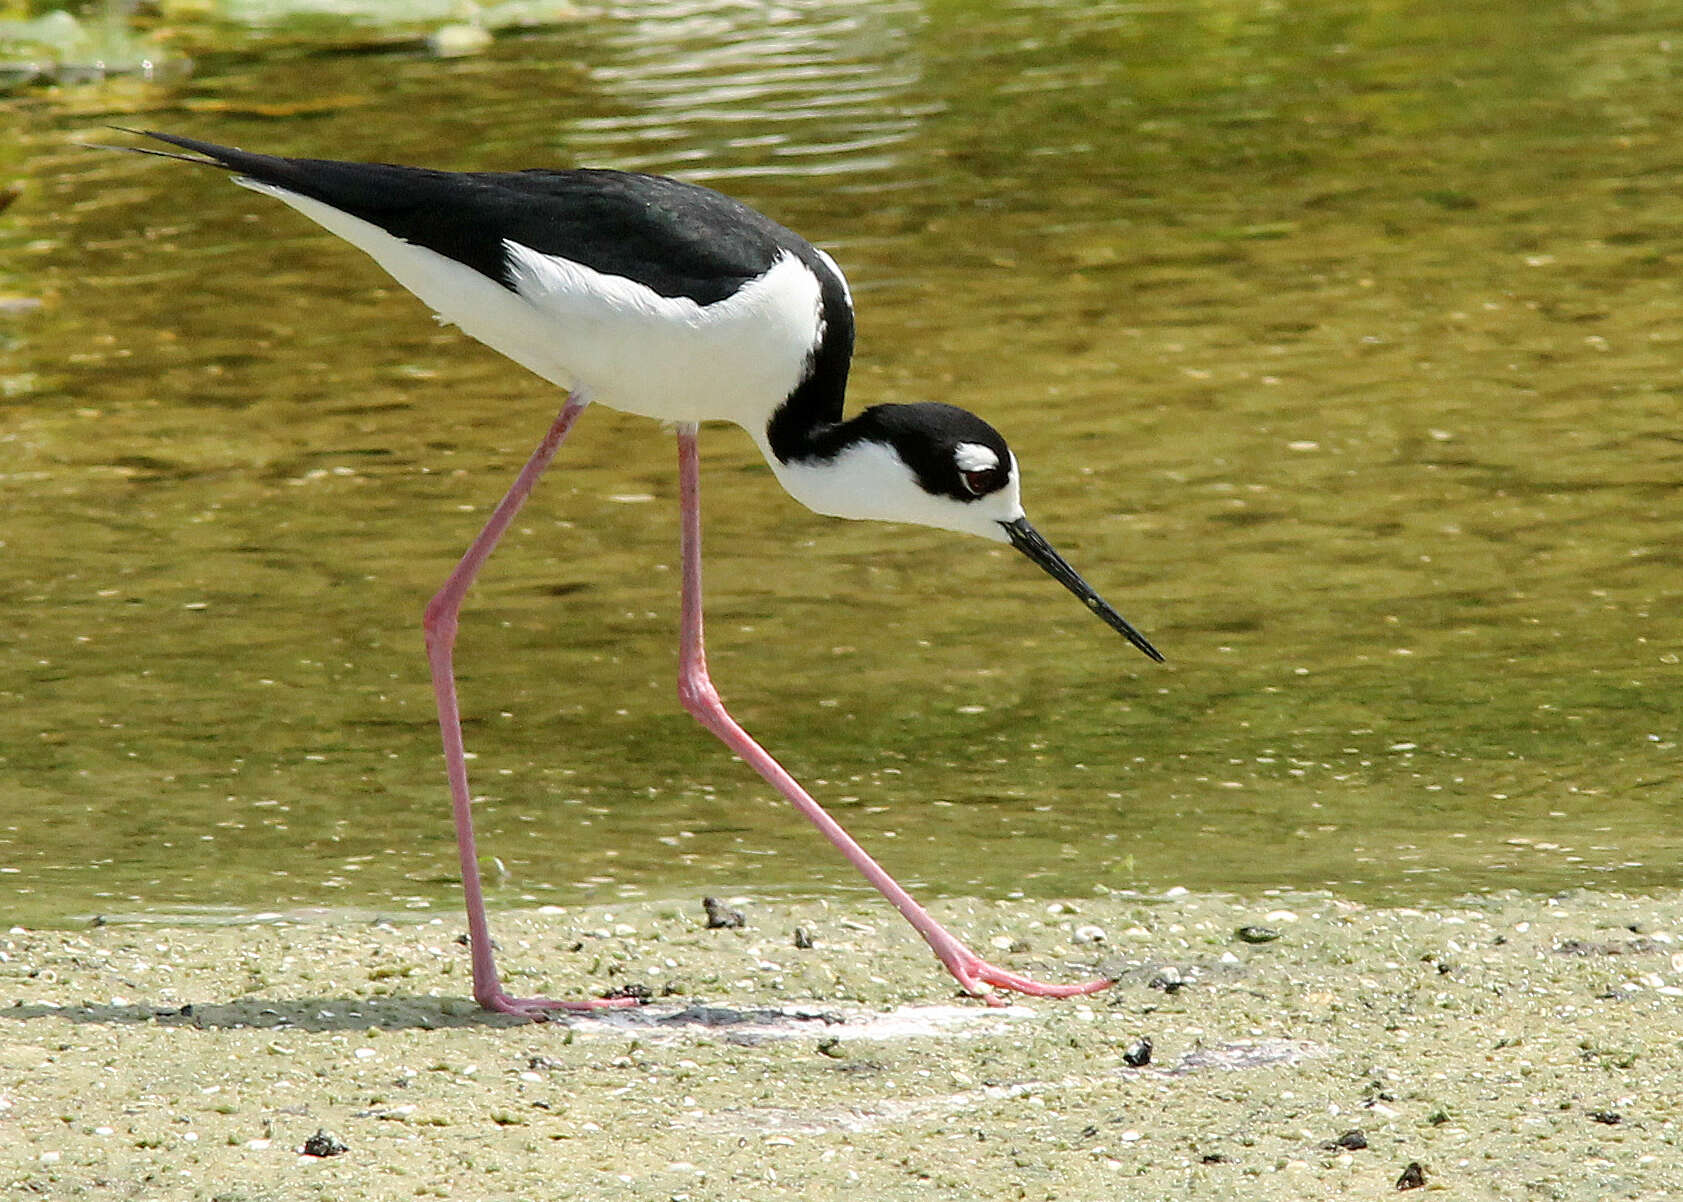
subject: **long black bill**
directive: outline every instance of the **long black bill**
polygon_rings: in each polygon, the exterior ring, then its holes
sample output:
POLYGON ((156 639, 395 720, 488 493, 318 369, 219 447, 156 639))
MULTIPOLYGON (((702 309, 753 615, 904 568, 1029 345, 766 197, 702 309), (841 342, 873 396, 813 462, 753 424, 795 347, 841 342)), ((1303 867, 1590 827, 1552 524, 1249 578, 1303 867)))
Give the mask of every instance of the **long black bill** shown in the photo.
POLYGON ((1155 662, 1163 662, 1164 657, 1140 632, 1110 606, 1038 532, 1023 518, 1002 524, 1013 545, 1078 597, 1094 613, 1155 662))

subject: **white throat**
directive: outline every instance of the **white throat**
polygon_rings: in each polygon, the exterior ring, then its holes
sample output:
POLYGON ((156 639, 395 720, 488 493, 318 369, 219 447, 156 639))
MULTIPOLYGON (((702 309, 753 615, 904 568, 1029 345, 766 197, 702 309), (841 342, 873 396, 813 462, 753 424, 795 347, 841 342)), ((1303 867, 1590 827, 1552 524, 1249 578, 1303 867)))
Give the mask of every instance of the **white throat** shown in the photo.
POLYGON ((859 520, 875 520, 914 524, 978 535, 997 541, 1008 541, 1001 523, 1023 518, 1015 458, 1011 457, 1010 482, 996 493, 967 502, 928 493, 919 486, 915 475, 891 445, 877 441, 854 442, 832 459, 779 462, 761 433, 755 437, 784 490, 806 507, 822 515, 859 520))

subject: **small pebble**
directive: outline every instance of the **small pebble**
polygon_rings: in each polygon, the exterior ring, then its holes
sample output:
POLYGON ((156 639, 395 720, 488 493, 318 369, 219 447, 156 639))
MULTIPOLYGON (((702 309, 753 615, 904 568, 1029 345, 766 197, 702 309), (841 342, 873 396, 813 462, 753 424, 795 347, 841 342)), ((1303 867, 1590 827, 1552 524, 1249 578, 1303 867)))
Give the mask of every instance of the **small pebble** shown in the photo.
POLYGON ((1153 1045, 1150 1039, 1142 1037, 1129 1046, 1123 1053, 1124 1063, 1133 1068, 1140 1068, 1150 1063, 1153 1049, 1153 1045))
POLYGON ((1416 1161, 1411 1161, 1405 1168, 1396 1183, 1395 1187, 1398 1191, 1402 1191, 1423 1188, 1426 1183, 1426 1174, 1422 1165, 1416 1161))
POLYGON ((737 929, 745 927, 746 919, 742 912, 733 909, 724 903, 713 897, 703 897, 703 906, 707 916, 706 927, 710 929, 737 929))
POLYGON ((1169 965, 1152 977, 1148 984, 1148 988, 1171 994, 1175 993, 1187 983, 1178 968, 1169 965))
POLYGON ((1274 941, 1280 938, 1280 933, 1276 930, 1262 926, 1248 925, 1237 928, 1236 935, 1241 941, 1252 944, 1262 944, 1274 941))
POLYGON ((442 26, 428 39, 429 46, 435 55, 442 58, 463 57, 481 53, 493 43, 493 35, 481 26, 467 23, 455 23, 442 26))
POLYGON ((639 982, 632 982, 604 992, 601 996, 604 1000, 631 998, 645 1004, 652 1000, 654 996, 654 991, 649 985, 639 982))
POLYGON ((341 1155, 349 1151, 349 1146, 323 1129, 319 1129, 305 1141, 301 1153, 308 1156, 323 1158, 341 1155))

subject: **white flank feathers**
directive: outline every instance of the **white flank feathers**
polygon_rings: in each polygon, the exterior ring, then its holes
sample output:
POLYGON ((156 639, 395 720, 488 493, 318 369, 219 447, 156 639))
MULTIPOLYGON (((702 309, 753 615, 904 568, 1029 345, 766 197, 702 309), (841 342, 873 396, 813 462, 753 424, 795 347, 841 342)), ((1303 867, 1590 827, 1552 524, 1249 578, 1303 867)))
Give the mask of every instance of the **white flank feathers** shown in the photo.
POLYGON ((763 426, 768 416, 800 382, 822 333, 820 282, 800 260, 786 252, 765 272, 725 299, 703 306, 687 298, 667 298, 638 283, 508 242, 509 262, 517 293, 546 319, 555 356, 595 400, 636 413, 676 421, 730 419, 750 429, 763 426))
POLYGON ((821 335, 821 298, 818 278, 794 256, 784 253, 771 268, 722 301, 704 306, 686 298, 666 298, 635 282, 505 241, 515 292, 448 257, 397 238, 376 225, 279 186, 239 176, 235 182, 282 201, 365 252, 410 292, 467 334, 553 383, 611 407, 666 421, 732 420, 763 440, 765 418, 799 383, 821 335))

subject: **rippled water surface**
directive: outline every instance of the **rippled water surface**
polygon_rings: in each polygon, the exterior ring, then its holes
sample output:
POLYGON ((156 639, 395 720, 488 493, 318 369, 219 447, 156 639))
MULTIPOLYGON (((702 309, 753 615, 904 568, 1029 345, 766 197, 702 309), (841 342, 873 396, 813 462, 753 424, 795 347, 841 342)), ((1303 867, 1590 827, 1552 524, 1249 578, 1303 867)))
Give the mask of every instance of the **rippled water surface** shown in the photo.
MULTIPOLYGON (((1031 518, 1170 658, 1152 666, 1009 550, 934 531, 822 520, 784 498, 740 430, 709 427, 703 441, 712 669, 734 711, 901 878, 934 892, 1324 886, 1368 898, 1438 897, 1474 888, 1678 883, 1683 423, 1683 121, 1672 5, 1201 4, 642 4, 603 8, 564 29, 501 39, 482 57, 440 62, 411 47, 344 52, 280 42, 204 56, 176 85, 13 98, 0 116, 24 132, 9 164, 23 196, 0 220, 0 294, 43 301, 0 311, 0 790, 0 905, 32 922, 135 908, 453 905, 453 847, 417 615, 560 404, 556 392, 437 324, 369 262, 290 212, 202 170, 79 149, 115 121, 288 153, 483 168, 585 163, 674 173, 733 192, 831 249, 849 273, 860 315, 852 402, 938 399, 976 408, 1013 439, 1031 518)), ((483 832, 500 900, 861 888, 844 863, 676 706, 675 446, 655 424, 592 409, 471 599, 458 652, 483 832)))

